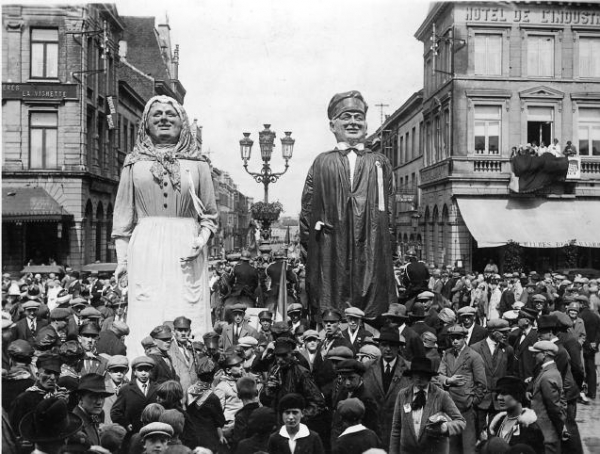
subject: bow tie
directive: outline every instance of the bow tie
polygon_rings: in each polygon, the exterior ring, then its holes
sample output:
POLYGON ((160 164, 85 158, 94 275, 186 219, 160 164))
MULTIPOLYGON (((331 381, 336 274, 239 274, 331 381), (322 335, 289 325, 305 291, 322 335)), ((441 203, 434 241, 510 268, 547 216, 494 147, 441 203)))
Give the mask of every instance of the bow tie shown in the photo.
POLYGON ((356 153, 357 155, 362 156, 363 156, 365 152, 364 148, 363 150, 356 149, 358 148, 351 148, 353 147, 342 150, 338 150, 342 155, 347 156, 350 151, 352 151, 356 153))

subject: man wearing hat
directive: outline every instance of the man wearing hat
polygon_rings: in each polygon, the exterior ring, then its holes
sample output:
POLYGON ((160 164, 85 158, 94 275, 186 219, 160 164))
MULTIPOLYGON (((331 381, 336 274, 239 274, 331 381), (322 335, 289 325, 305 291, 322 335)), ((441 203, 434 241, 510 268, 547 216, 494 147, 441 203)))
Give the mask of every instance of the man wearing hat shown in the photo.
POLYGON ((238 396, 236 383, 244 374, 243 363, 243 359, 237 355, 233 354, 226 357, 220 364, 223 371, 219 381, 214 388, 215 395, 219 398, 226 422, 223 430, 228 436, 233 428, 235 415, 243 406, 243 402, 238 396))
POLYGON ((260 287, 259 276, 258 270, 250 264, 251 254, 248 250, 243 250, 241 254, 240 260, 234 267, 232 273, 232 290, 231 295, 237 298, 239 302, 246 303, 250 303, 250 307, 255 307, 257 296, 257 291, 260 287))
POLYGON ((545 449, 548 454, 561 452, 561 439, 568 438, 566 427, 566 404, 563 389, 563 380, 554 360, 559 348, 553 342, 545 340, 537 342, 528 348, 534 354, 536 365, 540 366, 540 371, 533 381, 532 407, 538 418, 538 424, 544 436, 545 449))
POLYGON ((103 376, 94 373, 83 375, 77 388, 78 404, 72 412, 83 420, 83 431, 92 445, 100 445, 100 440, 99 425, 104 422, 104 418, 103 409, 105 398, 113 394, 106 389, 103 376))
MULTIPOLYGON (((260 396, 261 403, 266 406, 270 406, 274 409, 278 408, 281 399, 289 393, 300 393, 306 400, 306 407, 304 411, 304 417, 307 425, 321 434, 329 434, 330 427, 323 418, 326 410, 326 402, 310 371, 300 365, 294 356, 293 351, 295 347, 295 342, 288 338, 278 338, 275 342, 275 363, 269 371, 266 384, 260 396)), ((328 442, 328 438, 323 438, 324 442, 328 442)))
POLYGON ((582 306, 578 316, 583 320, 586 332, 586 339, 582 346, 583 350, 583 358, 587 387, 587 397, 594 400, 597 390, 597 374, 596 370, 595 359, 600 343, 600 315, 590 307, 590 300, 585 295, 578 295, 575 300, 582 306))
POLYGON ((226 350, 230 347, 237 345, 239 338, 247 336, 251 336, 258 339, 258 332, 246 322, 245 318, 246 308, 246 304, 238 303, 230 307, 230 310, 233 318, 232 322, 228 324, 223 328, 220 340, 220 346, 222 350, 226 350))
POLYGON ((13 330, 13 340, 21 339, 33 344, 35 336, 36 336, 40 329, 47 325, 49 323, 44 320, 38 320, 37 317, 38 311, 41 305, 38 301, 32 300, 28 300, 21 304, 21 306, 25 314, 25 317, 15 323, 13 330))
POLYGON ((64 308, 55 308, 50 311, 50 322, 49 326, 53 328, 56 332, 62 342, 65 342, 67 339, 67 334, 68 320, 71 314, 71 310, 64 308))
POLYGON ((132 372, 132 381, 120 388, 117 398, 111 410, 110 416, 112 421, 127 429, 129 433, 138 433, 142 427, 141 414, 146 406, 157 401, 156 391, 157 385, 150 379, 151 371, 155 366, 155 360, 147 356, 141 356, 134 359, 131 364, 132 372))
POLYGON ((288 323, 289 324, 291 333, 295 336, 297 333, 297 329, 301 327, 306 331, 310 328, 309 322, 306 318, 302 317, 303 313, 303 308, 302 304, 298 303, 293 303, 288 306, 287 310, 287 314, 289 318, 288 323))
POLYGON ((35 377, 32 371, 31 364, 34 353, 34 348, 24 340, 20 339, 11 342, 8 346, 7 351, 10 358, 10 368, 2 376, 2 408, 8 411, 12 400, 18 395, 34 384, 35 377))
POLYGON ((106 330, 100 332, 97 344, 97 351, 99 354, 104 353, 111 356, 116 355, 121 355, 126 356, 127 352, 127 349, 124 342, 124 339, 130 332, 129 328, 125 322, 113 321, 110 327, 106 330))
POLYGON ((96 323, 89 322, 82 325, 79 330, 78 342, 82 347, 85 353, 85 356, 81 368, 81 375, 85 375, 91 373, 95 373, 103 376, 106 372, 107 361, 104 357, 99 355, 96 349, 97 345, 97 341, 100 333, 96 323))
POLYGON ((58 397, 67 401, 68 397, 68 393, 66 389, 58 386, 58 380, 61 370, 61 363, 59 358, 55 355, 45 355, 39 357, 37 361, 37 371, 35 384, 24 391, 13 399, 9 412, 9 416, 12 428, 18 433, 19 424, 23 418, 28 412, 33 411, 38 404, 43 400, 53 396, 58 397))
POLYGON ((308 330, 303 333, 302 340, 303 347, 301 348, 300 353, 306 360, 308 363, 310 371, 313 371, 314 365, 315 360, 318 354, 318 349, 320 341, 320 337, 318 332, 314 330, 308 330))
POLYGON ((403 341, 397 329, 391 328, 382 328, 379 337, 374 339, 378 344, 381 351, 381 358, 370 367, 364 375, 365 388, 370 391, 379 408, 378 417, 379 434, 381 439, 383 448, 387 449, 390 441, 391 427, 391 421, 389 415, 393 413, 396 397, 402 388, 409 386, 410 380, 403 374, 409 367, 409 363, 399 354, 403 341))
POLYGON ((356 398, 360 400, 366 409, 363 419, 364 425, 379 435, 379 413, 380 409, 370 390, 365 385, 363 377, 367 369, 365 365, 355 359, 348 359, 338 363, 336 367, 336 372, 340 378, 341 386, 334 396, 332 403, 332 408, 334 409, 331 436, 331 441, 332 445, 344 430, 341 415, 335 410, 340 402, 348 398, 356 398))
POLYGON ((477 314, 477 309, 471 306, 466 306, 459 309, 457 312, 459 322, 463 327, 467 329, 466 343, 470 346, 486 338, 487 336, 487 332, 485 328, 475 323, 475 319, 477 314))
POLYGON ((358 352, 362 346, 365 339, 373 336, 373 334, 368 331, 361 325, 364 317, 364 311, 354 307, 349 307, 344 310, 344 314, 347 322, 347 328, 342 331, 342 336, 348 340, 352 344, 354 352, 358 352))
POLYGON ((402 268, 402 283, 406 289, 406 293, 405 298, 409 300, 413 298, 424 291, 427 291, 430 277, 429 269, 427 267, 423 262, 417 260, 417 252, 415 248, 411 246, 405 253, 405 257, 408 262, 406 266, 402 268))
POLYGON ((383 154, 365 148, 367 133, 366 115, 367 105, 359 91, 350 91, 334 95, 328 106, 330 129, 336 138, 337 144, 334 150, 321 153, 314 161, 307 176, 302 196, 302 208, 300 216, 300 240, 308 258, 306 266, 306 283, 310 301, 316 313, 331 307, 343 310, 346 302, 364 311, 367 318, 374 318, 385 312, 390 303, 396 302, 396 283, 394 274, 392 253, 395 249, 390 231, 392 227, 393 172, 390 162, 383 154))
POLYGON ((459 436, 451 437, 450 444, 452 452, 474 453, 478 434, 476 430, 476 418, 475 409, 483 399, 486 389, 486 378, 484 362, 480 354, 466 344, 466 329, 460 325, 454 325, 448 329, 448 337, 452 346, 444 352, 440 365, 438 381, 446 388, 456 405, 467 421, 467 426, 459 436))
POLYGON ((508 343, 513 347, 515 353, 515 357, 517 361, 518 375, 523 381, 530 382, 534 374, 535 360, 529 349, 538 339, 538 335, 537 331, 533 326, 537 317, 537 312, 535 309, 524 307, 519 312, 517 320, 518 330, 511 332, 512 339, 509 337, 508 343))
POLYGON ((476 407, 477 423, 477 435, 485 429, 488 416, 493 417, 501 408, 493 393, 499 379, 507 375, 513 375, 516 371, 516 364, 513 347, 506 345, 507 334, 510 330, 509 322, 503 319, 493 319, 488 321, 486 328, 489 335, 483 340, 472 345, 471 348, 483 358, 486 378, 486 389, 483 398, 476 407))
MULTIPOLYGON (((511 446, 522 444, 530 446, 535 454, 545 454, 543 435, 537 423, 537 417, 534 411, 526 407, 526 386, 517 376, 506 376, 499 379, 493 391, 496 393, 500 410, 490 421, 487 432, 487 438, 499 437, 507 442, 511 446)), ((484 444, 479 452, 493 452, 486 449, 484 444)))
POLYGON ((87 301, 79 296, 70 299, 69 304, 72 311, 72 315, 69 320, 68 331, 69 338, 76 337, 78 333, 79 327, 84 323, 80 315, 81 311, 88 306, 87 301))
POLYGON ((438 374, 431 367, 431 363, 427 358, 419 357, 413 359, 410 369, 404 372, 410 379, 410 385, 401 390, 396 399, 394 408, 389 453, 413 454, 434 453, 447 453, 449 448, 449 437, 459 435, 465 428, 466 422, 447 391, 430 383, 432 378, 438 374))
POLYGON ((258 313, 259 322, 260 326, 258 330, 258 339, 264 338, 268 343, 273 341, 273 336, 271 332, 271 327, 273 323, 273 313, 267 310, 263 311, 258 313))
POLYGON ((190 386, 197 381, 196 371, 198 359, 196 350, 192 347, 191 326, 192 321, 188 318, 184 316, 179 316, 174 319, 173 324, 174 342, 171 342, 169 353, 171 359, 176 373, 180 377, 180 382, 185 393, 190 386))
POLYGON ((156 344, 158 351, 157 353, 147 355, 155 360, 155 366, 152 370, 151 378, 156 384, 160 384, 166 381, 171 380, 179 381, 179 377, 173 366, 173 361, 170 355, 170 351, 173 340, 173 334, 171 328, 167 325, 159 325, 150 332, 150 336, 156 344))
POLYGON ((425 311, 425 307, 422 302, 417 302, 412 305, 412 310, 408 313, 411 325, 410 324, 411 329, 421 336, 423 332, 427 331, 436 334, 436 330, 425 322, 426 315, 425 311))
POLYGON ((80 430, 83 424, 80 418, 68 411, 67 404, 65 400, 55 397, 51 397, 41 400, 30 412, 26 414, 18 426, 13 427, 14 431, 21 434, 24 439, 35 444, 34 453, 57 454, 65 444, 66 440, 80 430))
POLYGON ((140 437, 143 443, 144 454, 161 454, 165 452, 171 439, 173 438, 174 432, 172 426, 168 424, 160 422, 152 422, 141 428, 140 432, 140 437))
POLYGON ((405 337, 405 344, 400 350, 403 357, 410 361, 413 357, 420 356, 425 356, 425 352, 422 340, 419 334, 418 334, 405 323, 410 319, 406 314, 407 310, 405 305, 397 303, 391 303, 387 312, 381 315, 386 318, 386 325, 391 328, 397 329, 400 336, 405 337))
POLYGON ((371 430, 361 423, 365 414, 365 406, 361 400, 355 397, 351 397, 341 401, 337 404, 336 413, 340 419, 343 431, 337 438, 332 441, 332 454, 361 454, 372 448, 379 448, 381 445, 381 441, 375 432, 371 430))
POLYGON ((106 397, 103 408, 104 412, 104 424, 112 424, 110 416, 111 409, 115 402, 120 391, 129 381, 126 374, 129 370, 129 362, 126 356, 118 355, 114 355, 108 359, 107 372, 105 379, 105 388, 113 394, 106 397))

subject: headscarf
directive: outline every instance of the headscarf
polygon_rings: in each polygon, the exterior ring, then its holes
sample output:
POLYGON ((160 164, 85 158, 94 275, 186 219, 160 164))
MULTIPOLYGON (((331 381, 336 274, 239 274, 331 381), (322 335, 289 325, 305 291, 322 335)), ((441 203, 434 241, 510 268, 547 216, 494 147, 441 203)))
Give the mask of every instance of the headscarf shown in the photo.
POLYGON ((173 98, 162 95, 151 98, 146 105, 142 117, 136 144, 132 152, 126 157, 124 167, 140 161, 154 161, 151 172, 158 184, 162 186, 165 170, 168 175, 171 183, 176 190, 181 191, 181 180, 179 159, 196 160, 200 161, 204 159, 191 132, 187 114, 183 107, 173 98), (148 134, 150 108, 157 102, 170 104, 177 112, 182 122, 182 127, 177 144, 159 151, 148 134))

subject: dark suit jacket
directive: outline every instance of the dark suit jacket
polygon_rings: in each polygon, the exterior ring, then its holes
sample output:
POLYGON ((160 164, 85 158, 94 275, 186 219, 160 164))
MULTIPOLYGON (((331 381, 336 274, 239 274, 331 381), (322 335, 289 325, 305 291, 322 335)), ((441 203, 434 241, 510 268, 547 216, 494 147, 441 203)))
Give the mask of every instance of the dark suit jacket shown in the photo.
POLYGON ((233 269, 233 286, 232 295, 239 295, 243 294, 252 298, 256 298, 255 294, 256 290, 259 285, 259 275, 258 270, 251 265, 246 261, 240 261, 233 269))
POLYGON ((147 356, 155 360, 156 365, 151 372, 150 378, 154 383, 159 384, 169 380, 174 380, 179 381, 179 378, 172 364, 172 358, 171 361, 171 366, 164 360, 163 356, 156 354, 152 354, 147 356))
POLYGON ((29 327, 29 324, 27 318, 23 318, 17 322, 13 328, 13 340, 24 340, 28 342, 33 345, 35 336, 39 333, 40 329, 48 325, 48 322, 44 320, 36 320, 36 328, 35 332, 32 332, 29 327))
POLYGON ((406 344, 404 347, 401 347, 401 354, 406 360, 411 361, 415 357, 421 357, 425 356, 425 351, 422 339, 411 327, 405 326, 402 332, 402 336, 404 336, 406 344))
POLYGON ((389 389, 385 393, 383 383, 383 361, 381 358, 369 368, 364 376, 364 387, 369 390, 372 396, 379 407, 378 417, 379 433, 383 448, 387 449, 390 443, 391 423, 390 415, 393 413, 395 400, 401 389, 410 385, 410 379, 402 374, 409 368, 409 363, 403 358, 399 356, 394 369, 391 383, 389 389))
POLYGON ((148 404, 156 402, 156 383, 150 382, 146 396, 142 393, 137 384, 137 380, 134 380, 120 388, 119 394, 111 410, 110 415, 112 422, 119 424, 125 428, 132 424, 133 428, 131 432, 136 433, 141 429, 142 425, 140 418, 143 410, 148 404))
POLYGON ((496 400, 494 391, 498 379, 507 375, 513 375, 515 364, 514 351, 512 347, 508 346, 500 348, 497 346, 493 356, 485 339, 472 345, 471 348, 478 353, 483 358, 487 383, 486 390, 483 399, 478 405, 479 408, 485 409, 489 409, 492 402, 495 410, 501 410, 496 400))
POLYGON ((413 422, 411 405, 414 399, 412 385, 403 389, 398 393, 395 403, 393 415, 390 448, 389 453, 416 454, 442 454, 448 452, 449 440, 447 436, 437 436, 426 430, 427 422, 430 417, 439 412, 443 412, 450 417, 451 421, 447 422, 448 435, 458 435, 466 426, 466 422, 448 393, 435 385, 430 383, 422 416, 420 430, 417 435, 413 422))
POLYGON ((535 365, 535 359, 533 353, 529 351, 528 347, 536 343, 538 338, 537 329, 532 328, 529 333, 522 342, 520 342, 521 332, 517 330, 513 346, 515 357, 517 361, 518 376, 523 380, 529 377, 533 377, 535 365))
POLYGON ((470 408, 479 404, 483 398, 486 388, 486 379, 485 368, 482 357, 475 351, 471 347, 465 346, 456 359, 453 353, 453 349, 449 349, 445 351, 438 370, 439 374, 438 379, 442 384, 446 385, 446 379, 456 375, 463 375, 466 381, 465 385, 460 387, 450 387, 449 390, 450 395, 458 408, 462 411, 466 411, 470 408))
MULTIPOLYGON (((89 415, 78 406, 73 409, 72 413, 80 417, 83 422, 83 426, 80 430, 84 432, 86 436, 88 441, 93 445, 100 445, 99 424, 92 421, 89 415)), ((103 412, 98 416, 100 421, 104 422, 104 414, 103 412)))
MULTIPOLYGON (((297 443, 295 449, 294 454, 325 454, 322 442, 318 434, 310 429, 309 437, 297 438, 297 443)), ((269 454, 291 454, 288 442, 288 438, 281 436, 278 431, 271 435, 268 444, 268 450, 269 454)))
POLYGON ((483 327, 481 325, 475 324, 473 327, 473 331, 469 340, 468 345, 471 346, 478 342, 479 342, 483 340, 487 337, 487 330, 483 327))
POLYGON ((368 331, 361 326, 358 331, 358 333, 353 343, 351 342, 348 328, 342 331, 342 336, 346 338, 350 342, 352 343, 353 350, 356 354, 361 348, 365 338, 369 337, 373 337, 373 334, 368 331))
POLYGON ((115 333, 109 329, 109 330, 101 332, 98 339, 96 348, 98 353, 103 353, 107 354, 111 356, 117 355, 121 355, 126 356, 127 349, 123 341, 119 339, 115 333))
POLYGON ((425 332, 427 331, 435 335, 436 335, 436 330, 432 327, 427 324, 423 321, 420 321, 413 323, 410 328, 420 336, 425 332))
POLYGON ((108 360, 101 356, 97 355, 92 358, 91 364, 87 364, 91 362, 85 360, 89 358, 84 358, 81 362, 82 367, 80 372, 81 376, 91 373, 93 373, 104 376, 107 370, 108 360))
POLYGON ((332 454, 361 454, 372 448, 380 448, 381 443, 376 433, 368 429, 364 429, 359 431, 343 435, 334 440, 332 444, 332 454))

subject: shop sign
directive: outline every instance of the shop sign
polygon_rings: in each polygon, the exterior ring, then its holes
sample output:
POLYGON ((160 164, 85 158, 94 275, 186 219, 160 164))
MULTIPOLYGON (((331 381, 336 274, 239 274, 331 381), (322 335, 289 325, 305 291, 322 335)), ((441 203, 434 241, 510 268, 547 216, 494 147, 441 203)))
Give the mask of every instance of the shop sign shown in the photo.
POLYGON ((74 100, 78 100, 77 88, 77 84, 49 84, 27 83, 2 83, 2 99, 9 99, 40 101, 46 100, 51 101, 74 100))

